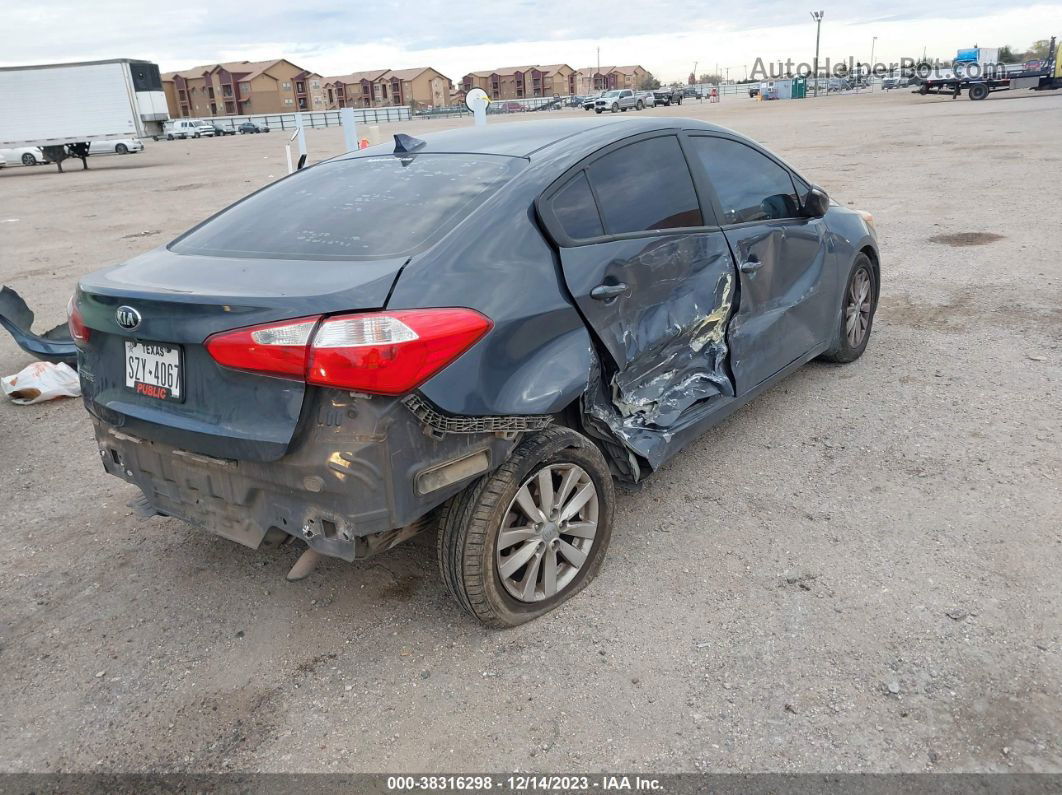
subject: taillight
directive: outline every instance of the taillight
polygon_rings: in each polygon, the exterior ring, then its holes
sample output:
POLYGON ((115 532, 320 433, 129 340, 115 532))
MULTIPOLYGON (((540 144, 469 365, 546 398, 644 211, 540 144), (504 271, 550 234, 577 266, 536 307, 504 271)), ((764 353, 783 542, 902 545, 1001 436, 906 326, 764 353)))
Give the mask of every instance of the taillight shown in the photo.
POLYGON ((208 352, 218 363, 231 368, 301 379, 305 376, 308 353, 308 343, 320 317, 314 317, 244 328, 211 336, 204 342, 208 352))
POLYGON ((304 318, 279 324, 270 324, 221 333, 208 338, 205 344, 212 357, 222 365, 239 369, 304 379, 311 384, 398 396, 414 389, 463 354, 492 327, 491 321, 472 309, 447 308, 349 314, 324 318, 304 318))
POLYGON ((91 332, 89 328, 85 324, 82 316, 72 296, 68 303, 68 328, 71 336, 75 343, 83 343, 89 340, 91 332))

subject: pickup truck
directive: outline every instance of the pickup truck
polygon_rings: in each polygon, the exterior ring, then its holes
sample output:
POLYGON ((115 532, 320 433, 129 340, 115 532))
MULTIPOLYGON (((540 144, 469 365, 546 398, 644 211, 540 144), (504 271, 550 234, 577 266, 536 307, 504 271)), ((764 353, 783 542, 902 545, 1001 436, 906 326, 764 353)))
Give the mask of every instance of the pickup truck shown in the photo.
POLYGON ((607 110, 613 112, 626 111, 632 108, 640 110, 644 107, 644 103, 637 97, 631 89, 608 90, 595 100, 594 111, 599 114, 607 110))
POLYGON ((656 106, 676 104, 681 105, 683 98, 683 93, 682 89, 676 89, 661 87, 653 91, 656 106))

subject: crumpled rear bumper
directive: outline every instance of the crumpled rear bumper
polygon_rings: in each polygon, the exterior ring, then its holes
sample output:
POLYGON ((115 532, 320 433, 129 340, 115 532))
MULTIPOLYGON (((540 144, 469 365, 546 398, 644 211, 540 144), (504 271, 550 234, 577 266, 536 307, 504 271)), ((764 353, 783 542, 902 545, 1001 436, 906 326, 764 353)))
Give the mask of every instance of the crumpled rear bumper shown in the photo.
POLYGON ((255 549, 273 527, 301 539, 323 554, 348 560, 370 556, 411 536, 419 527, 417 521, 484 472, 493 470, 507 458, 520 434, 512 432, 449 433, 430 427, 399 400, 355 395, 337 390, 317 389, 307 395, 308 404, 287 454, 277 461, 265 462, 218 458, 132 434, 94 417, 93 422, 105 471, 137 485, 154 511, 181 519, 255 549))

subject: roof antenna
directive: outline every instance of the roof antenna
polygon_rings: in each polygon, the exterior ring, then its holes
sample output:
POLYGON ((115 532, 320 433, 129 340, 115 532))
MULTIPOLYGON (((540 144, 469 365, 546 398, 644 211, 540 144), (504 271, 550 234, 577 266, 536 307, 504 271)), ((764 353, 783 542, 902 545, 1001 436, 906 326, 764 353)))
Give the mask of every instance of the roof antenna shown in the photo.
POLYGON ((427 143, 422 140, 406 134, 398 133, 394 135, 395 143, 394 154, 403 154, 412 153, 424 147, 427 143))

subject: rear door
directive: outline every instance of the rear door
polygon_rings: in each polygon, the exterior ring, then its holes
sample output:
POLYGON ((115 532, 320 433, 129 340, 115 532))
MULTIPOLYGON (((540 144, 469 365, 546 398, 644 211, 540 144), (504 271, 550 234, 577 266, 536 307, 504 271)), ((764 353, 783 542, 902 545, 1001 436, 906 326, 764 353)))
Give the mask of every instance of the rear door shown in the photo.
POLYGON ((688 145, 694 167, 704 171, 715 192, 718 214, 737 263, 741 297, 738 310, 730 327, 731 363, 738 394, 743 394, 824 342, 822 332, 832 325, 822 319, 833 310, 827 277, 825 220, 801 217, 802 191, 798 189, 790 171, 767 154, 743 142, 725 136, 690 134, 688 145))
POLYGON ((606 372, 612 401, 621 414, 643 426, 668 427, 690 406, 715 396, 734 394, 726 368, 727 348, 725 331, 736 289, 735 266, 723 234, 702 206, 677 135, 669 132, 633 137, 600 151, 556 182, 538 201, 539 212, 557 245, 565 281, 582 314, 604 349, 606 372))

